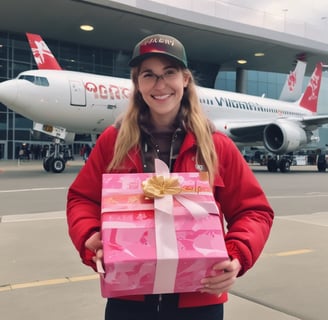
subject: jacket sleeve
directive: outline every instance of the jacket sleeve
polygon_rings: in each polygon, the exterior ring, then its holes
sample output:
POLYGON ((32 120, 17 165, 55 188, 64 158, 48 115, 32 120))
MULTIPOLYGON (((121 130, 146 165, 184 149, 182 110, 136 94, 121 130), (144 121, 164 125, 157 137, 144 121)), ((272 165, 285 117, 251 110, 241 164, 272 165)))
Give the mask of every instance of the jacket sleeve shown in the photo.
POLYGON ((225 240, 228 253, 231 258, 238 258, 242 266, 239 276, 243 274, 252 267, 260 255, 268 238, 273 221, 274 213, 259 183, 240 152, 232 141, 228 137, 216 133, 215 142, 219 158, 219 175, 216 183, 215 192, 215 197, 219 204, 222 213, 226 222, 227 230, 225 240))
POLYGON ((67 215, 68 231, 74 245, 78 251, 83 262, 95 269, 95 265, 92 259, 95 253, 85 248, 85 242, 95 231, 100 231, 101 221, 101 199, 102 175, 106 170, 112 155, 112 148, 114 144, 116 136, 116 131, 113 127, 109 127, 99 138, 87 161, 69 188, 67 196, 67 206, 66 211, 67 215))

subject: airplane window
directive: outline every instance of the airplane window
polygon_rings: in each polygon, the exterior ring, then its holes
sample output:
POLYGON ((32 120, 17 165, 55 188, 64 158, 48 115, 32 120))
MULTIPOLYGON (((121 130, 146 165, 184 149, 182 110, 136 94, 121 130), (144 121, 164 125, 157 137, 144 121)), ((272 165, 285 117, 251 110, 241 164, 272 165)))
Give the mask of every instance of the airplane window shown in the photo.
POLYGON ((31 82, 34 83, 34 78, 36 77, 29 75, 20 75, 18 79, 23 79, 31 82))
POLYGON ((48 82, 47 78, 43 77, 36 77, 36 81, 35 84, 43 86, 49 86, 49 82, 48 82))
POLYGON ((30 75, 26 75, 24 74, 19 76, 18 79, 23 79, 31 82, 37 85, 42 86, 49 86, 49 83, 46 77, 42 77, 30 75))

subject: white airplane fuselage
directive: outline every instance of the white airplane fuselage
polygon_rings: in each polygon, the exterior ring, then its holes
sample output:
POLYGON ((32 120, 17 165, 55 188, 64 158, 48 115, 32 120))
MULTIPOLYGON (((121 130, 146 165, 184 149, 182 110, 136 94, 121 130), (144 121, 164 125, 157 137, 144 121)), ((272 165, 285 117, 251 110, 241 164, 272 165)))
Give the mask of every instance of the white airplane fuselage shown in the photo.
POLYGON ((0 84, 0 101, 16 112, 36 122, 44 123, 50 125, 63 127, 72 132, 79 133, 100 133, 106 127, 114 121, 114 117, 124 109, 127 104, 130 81, 127 80, 76 72, 52 70, 33 70, 21 73, 16 79, 9 80, 0 84))
MULTIPOLYGON (((109 125, 113 123, 116 117, 126 109, 132 82, 128 79, 124 79, 72 71, 54 70, 32 70, 23 72, 17 78, 0 83, 0 101, 16 112, 36 122, 62 127, 71 132, 80 133, 100 133, 109 125)), ((300 119, 304 116, 311 116, 311 112, 295 104, 277 100, 224 91, 206 88, 198 87, 200 101, 208 118, 212 120, 217 129, 230 135, 230 121, 235 124, 239 121, 243 123, 248 122, 266 121, 271 122, 277 119, 289 118, 300 119)))

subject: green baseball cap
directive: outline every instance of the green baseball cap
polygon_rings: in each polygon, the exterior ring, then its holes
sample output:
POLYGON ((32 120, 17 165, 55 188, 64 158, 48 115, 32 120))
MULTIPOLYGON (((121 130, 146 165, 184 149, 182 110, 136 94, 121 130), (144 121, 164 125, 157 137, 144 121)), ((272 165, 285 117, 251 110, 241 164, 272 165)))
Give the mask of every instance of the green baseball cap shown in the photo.
POLYGON ((182 64, 183 67, 187 68, 187 59, 185 49, 181 42, 175 38, 171 36, 159 34, 155 34, 146 37, 137 44, 134 49, 132 58, 129 63, 129 67, 134 67, 141 63, 145 59, 152 55, 165 55, 175 59, 178 63, 182 64))

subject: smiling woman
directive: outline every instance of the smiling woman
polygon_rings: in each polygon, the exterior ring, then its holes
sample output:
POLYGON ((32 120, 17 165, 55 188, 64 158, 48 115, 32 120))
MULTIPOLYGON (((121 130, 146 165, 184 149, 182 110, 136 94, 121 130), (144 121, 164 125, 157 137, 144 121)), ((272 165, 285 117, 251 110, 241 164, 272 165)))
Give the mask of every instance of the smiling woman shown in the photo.
MULTIPOLYGON (((199 281, 199 286, 193 290, 186 286, 179 287, 159 285, 154 279, 153 290, 146 291, 141 282, 141 289, 136 283, 123 261, 114 266, 115 272, 110 272, 112 283, 121 283, 116 276, 124 274, 123 278, 127 281, 124 287, 124 296, 114 297, 109 294, 105 314, 105 320, 149 320, 158 319, 185 320, 223 320, 223 305, 227 300, 227 292, 234 284, 237 277, 243 274, 254 265, 266 242, 272 225, 273 212, 261 188, 252 172, 233 142, 224 135, 216 131, 202 109, 193 76, 188 66, 184 47, 179 40, 168 35, 156 34, 145 38, 136 45, 130 62, 133 85, 129 100, 128 109, 116 123, 105 130, 99 138, 85 165, 68 190, 67 215, 70 235, 84 263, 96 269, 96 265, 105 261, 104 269, 112 267, 107 265, 109 248, 108 238, 115 239, 115 247, 131 256, 129 243, 122 245, 114 229, 110 227, 110 237, 101 226, 101 198, 103 173, 110 179, 111 174, 120 174, 119 179, 123 189, 115 203, 122 205, 126 193, 132 194, 135 183, 125 174, 155 173, 155 164, 159 158, 167 169, 166 174, 173 172, 182 177, 182 173, 197 174, 199 181, 205 180, 208 185, 207 189, 213 200, 212 205, 221 211, 221 223, 225 219, 229 230, 225 236, 220 238, 226 247, 208 271, 199 281)), ((181 220, 187 230, 181 237, 168 220, 164 218, 164 226, 171 236, 165 241, 156 240, 157 253, 163 251, 167 242, 173 242, 175 237, 184 241, 186 247, 197 247, 196 228, 190 226, 186 217, 182 215, 181 220)), ((155 246, 150 239, 152 233, 150 228, 138 235, 133 225, 128 232, 136 237, 133 242, 147 250, 155 246)), ((140 212, 135 208, 130 218, 133 224, 139 225, 145 214, 140 212)), ((148 278, 148 263, 142 260, 138 275, 148 278)), ((174 268, 169 268, 167 278, 177 282, 180 276, 174 268)), ((218 217, 214 233, 220 232, 223 228, 218 217)), ((150 210, 151 221, 156 220, 157 214, 150 210)), ((166 258, 177 263, 178 257, 167 256, 166 258)), ((208 242, 203 249, 207 252, 212 248, 208 242)), ((161 255, 156 257, 157 265, 161 265, 161 255)), ((173 216, 178 215, 179 211, 173 207, 173 216)), ((198 202, 189 200, 196 206, 198 202)), ((155 234, 161 231, 155 228, 155 234)))

